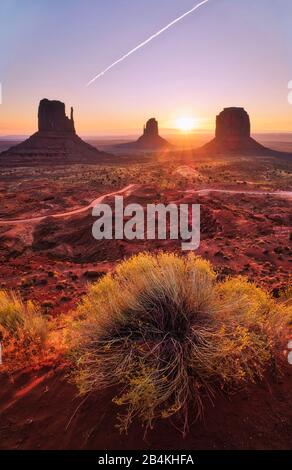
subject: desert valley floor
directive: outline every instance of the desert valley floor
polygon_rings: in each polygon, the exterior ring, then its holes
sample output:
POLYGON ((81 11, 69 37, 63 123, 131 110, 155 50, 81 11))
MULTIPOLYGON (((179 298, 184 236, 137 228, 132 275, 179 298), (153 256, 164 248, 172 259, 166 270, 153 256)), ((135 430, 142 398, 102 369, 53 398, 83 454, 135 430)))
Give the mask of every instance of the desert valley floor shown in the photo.
POLYGON ((145 250, 157 251, 162 250, 180 252, 180 241, 167 240, 157 241, 95 240, 91 233, 93 219, 89 205, 99 197, 105 195, 104 202, 113 203, 113 195, 124 189, 125 203, 138 202, 145 207, 147 203, 201 203, 201 242, 197 254, 212 262, 220 279, 233 275, 243 275, 272 292, 275 297, 291 283, 291 245, 292 171, 290 158, 236 156, 194 157, 190 151, 105 158, 97 164, 84 164, 17 166, 1 166, 0 189, 0 288, 18 290, 24 300, 31 299, 39 303, 43 314, 50 320, 55 335, 51 355, 43 364, 31 366, 27 364, 12 373, 5 372, 1 377, 0 400, 0 447, 17 449, 40 448, 139 448, 274 449, 291 449, 292 417, 291 406, 292 396, 291 365, 282 377, 267 376, 261 385, 251 385, 247 390, 237 392, 231 399, 223 394, 216 398, 216 405, 209 403, 206 408, 205 420, 194 424, 185 440, 169 423, 163 422, 143 440, 143 431, 133 425, 128 436, 120 436, 114 425, 115 418, 110 393, 103 392, 98 396, 91 396, 83 403, 74 385, 67 380, 68 361, 63 355, 62 346, 56 347, 60 332, 89 284, 113 269, 117 262, 130 255, 145 250))

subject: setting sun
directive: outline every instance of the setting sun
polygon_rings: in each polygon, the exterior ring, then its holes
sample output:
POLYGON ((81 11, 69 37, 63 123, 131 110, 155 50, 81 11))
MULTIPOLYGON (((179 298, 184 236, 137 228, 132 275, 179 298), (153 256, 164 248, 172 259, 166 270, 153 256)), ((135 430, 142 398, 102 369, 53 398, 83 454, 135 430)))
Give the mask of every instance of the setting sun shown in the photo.
POLYGON ((193 130, 197 127, 197 122, 196 118, 190 117, 180 117, 176 119, 176 128, 183 132, 189 132, 193 130))

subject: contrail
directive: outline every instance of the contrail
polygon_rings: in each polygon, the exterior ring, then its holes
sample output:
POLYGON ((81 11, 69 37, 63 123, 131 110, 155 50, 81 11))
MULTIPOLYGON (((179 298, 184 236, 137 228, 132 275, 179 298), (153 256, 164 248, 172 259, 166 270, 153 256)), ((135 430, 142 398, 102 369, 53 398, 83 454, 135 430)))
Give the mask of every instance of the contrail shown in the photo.
POLYGON ((149 43, 150 42, 168 29, 199 8, 208 2, 210 1, 208 0, 203 0, 198 4, 188 11, 174 20, 166 26, 154 34, 134 48, 125 54, 105 69, 94 77, 88 82, 86 86, 90 86, 93 82, 102 76, 108 71, 118 64, 124 60, 132 54, 149 43))

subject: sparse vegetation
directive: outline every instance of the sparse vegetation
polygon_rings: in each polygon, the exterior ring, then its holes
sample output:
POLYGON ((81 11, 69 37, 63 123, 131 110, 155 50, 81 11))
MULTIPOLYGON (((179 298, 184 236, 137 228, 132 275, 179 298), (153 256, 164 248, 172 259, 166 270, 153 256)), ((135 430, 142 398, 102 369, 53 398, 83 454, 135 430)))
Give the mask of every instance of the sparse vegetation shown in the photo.
POLYGON ((19 295, 14 292, 9 292, 1 290, 0 293, 0 337, 3 344, 3 365, 9 367, 14 367, 18 365, 22 365, 28 361, 31 362, 33 356, 38 354, 44 345, 48 332, 46 320, 42 316, 36 304, 31 301, 23 302, 19 295))
POLYGON ((280 291, 279 300, 285 304, 287 306, 291 306, 292 309, 292 284, 290 281, 290 285, 286 288, 280 291))
POLYGON ((79 322, 74 327, 72 354, 75 361, 74 379, 82 393, 97 391, 104 387, 119 386, 119 392, 113 401, 124 408, 124 414, 119 415, 119 428, 126 432, 134 417, 141 418, 146 430, 152 426, 155 419, 176 416, 183 433, 187 433, 190 417, 198 418, 202 416, 205 397, 212 398, 218 387, 234 387, 262 377, 268 368, 277 362, 278 350, 291 315, 286 304, 275 302, 268 293, 240 277, 217 283, 215 274, 209 263, 201 258, 190 255, 183 257, 166 253, 155 256, 145 253, 133 257, 117 266, 114 274, 108 274, 91 286, 78 309, 79 322))

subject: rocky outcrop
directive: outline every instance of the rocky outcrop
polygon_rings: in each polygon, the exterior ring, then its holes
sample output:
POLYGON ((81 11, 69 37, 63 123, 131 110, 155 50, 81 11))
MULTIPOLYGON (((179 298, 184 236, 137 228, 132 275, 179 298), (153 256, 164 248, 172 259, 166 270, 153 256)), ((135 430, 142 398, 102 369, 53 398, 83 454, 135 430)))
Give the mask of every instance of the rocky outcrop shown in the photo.
POLYGON ((282 152, 274 151, 263 146, 251 137, 251 127, 249 115, 244 108, 238 107, 223 108, 225 109, 216 117, 216 125, 215 138, 198 150, 201 152, 224 154, 232 153, 236 154, 278 156, 285 155, 289 155, 282 152))
POLYGON ((158 125, 158 123, 156 119, 154 118, 152 118, 148 120, 145 126, 144 125, 143 137, 151 139, 156 137, 159 136, 158 125))
POLYGON ((71 108, 70 118, 66 116, 65 109, 65 104, 61 101, 42 99, 39 104, 38 113, 38 131, 23 142, 17 145, 12 147, 0 155, 0 164, 9 165, 17 165, 21 164, 28 165, 36 165, 50 162, 62 164, 68 162, 80 163, 96 161, 103 156, 107 158, 108 154, 101 152, 97 149, 84 141, 76 134, 73 115, 73 108, 71 108))
POLYGON ((232 108, 225 108, 216 118, 216 139, 225 142, 240 142, 241 140, 250 138, 250 119, 248 113, 242 108, 230 107, 232 108))
POLYGON ((54 100, 42 99, 39 104, 38 113, 38 130, 46 132, 52 131, 57 132, 66 132, 75 134, 75 131, 73 115, 73 109, 71 106, 71 113, 70 118, 67 117, 65 111, 65 104, 62 102, 54 100))
POLYGON ((143 135, 136 141, 118 145, 117 147, 121 148, 139 150, 144 151, 142 150, 156 151, 161 149, 172 148, 171 144, 163 138, 159 136, 158 121, 154 118, 150 118, 147 122, 143 129, 143 135))

